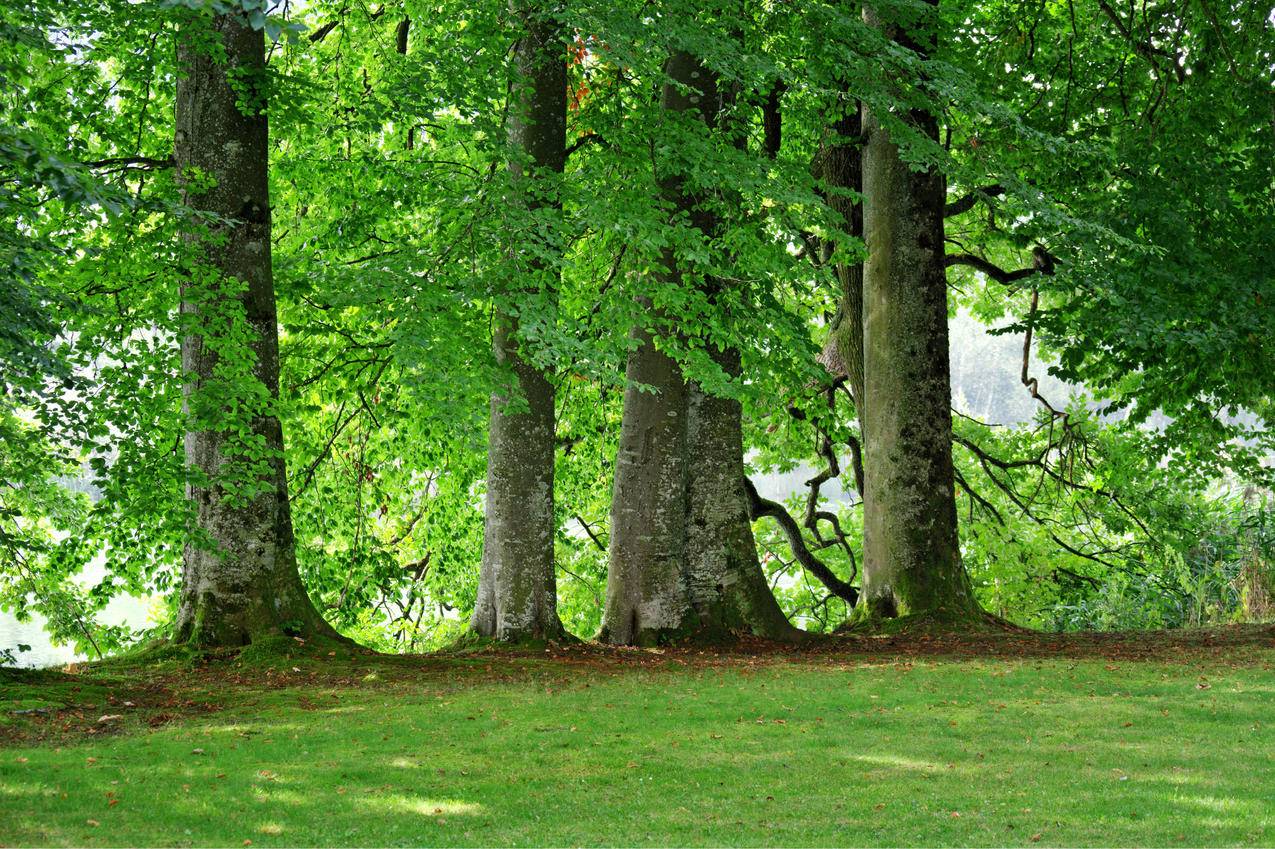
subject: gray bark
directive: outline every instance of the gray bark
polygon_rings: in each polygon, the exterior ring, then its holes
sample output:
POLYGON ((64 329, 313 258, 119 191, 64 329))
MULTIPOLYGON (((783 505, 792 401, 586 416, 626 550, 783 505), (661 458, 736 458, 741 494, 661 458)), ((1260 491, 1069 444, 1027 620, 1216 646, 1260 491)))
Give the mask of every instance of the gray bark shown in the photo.
POLYGON ((682 635, 692 627, 692 613, 683 577, 686 549, 686 484, 687 470, 686 385, 677 362, 655 347, 651 333, 636 327, 632 335, 640 344, 628 357, 626 387, 613 491, 606 602, 599 640, 615 644, 651 644, 682 635), (655 393, 640 391, 635 383, 655 387, 655 393))
MULTIPOLYGON (((519 353, 519 319, 509 311, 497 315, 493 346, 497 362, 511 371, 525 407, 511 406, 510 389, 498 390, 491 397, 484 542, 477 601, 470 625, 476 634, 507 641, 562 638, 565 634, 556 609, 554 482, 555 440, 555 389, 547 377, 519 353)), ((535 7, 515 10, 527 27, 513 51, 515 75, 507 133, 514 156, 509 165, 515 196, 510 207, 528 215, 555 214, 560 208, 554 183, 564 169, 567 80, 565 47, 556 21, 535 7)), ((551 303, 558 286, 557 237, 551 232, 524 263, 514 262, 528 278, 522 291, 551 303)))
MULTIPOLYGON (((179 175, 188 180, 198 174, 216 183, 209 188, 188 185, 183 194, 188 206, 219 216, 207 242, 203 233, 192 231, 186 238, 198 263, 212 272, 214 283, 182 286, 182 311, 190 326, 181 344, 186 411, 225 407, 231 399, 215 397, 219 348, 226 343, 226 308, 242 307, 251 333, 252 375, 272 401, 278 397, 279 366, 276 307, 271 265, 267 116, 256 91, 264 78, 264 39, 239 15, 214 15, 209 28, 225 48, 224 63, 212 58, 199 33, 184 32, 178 50, 179 78, 176 97, 175 157, 179 175), (241 98, 226 79, 233 72, 248 88, 248 105, 243 112, 235 102, 241 98)), ((185 436, 185 460, 194 473, 186 495, 193 504, 195 541, 186 546, 175 639, 210 646, 246 644, 262 636, 282 633, 335 635, 310 602, 298 575, 288 497, 281 424, 272 411, 261 409, 251 420, 251 431, 267 453, 268 470, 255 496, 245 504, 232 502, 218 480, 224 480, 232 434, 196 414, 185 436)), ((250 397, 241 400, 248 407, 257 402, 250 397)))
MULTIPOLYGON (((794 640, 800 632, 789 622, 772 593, 759 562, 751 522, 743 456, 742 416, 739 401, 709 395, 693 382, 688 389, 689 519, 687 546, 687 584, 691 604, 698 618, 698 630, 703 637, 723 639, 734 633, 747 632, 774 639, 794 640)), ((738 350, 715 351, 715 361, 732 377, 741 373, 738 350)))
MULTIPOLYGON (((630 355, 612 508, 612 528, 606 606, 600 640, 620 644, 646 644, 685 637, 720 639, 744 630, 770 637, 790 638, 796 634, 769 590, 756 555, 744 478, 741 414, 738 403, 706 394, 699 386, 686 383, 676 361, 655 348, 650 332, 638 328, 633 335, 641 343, 630 355), (634 382, 656 387, 655 395, 635 390, 634 382)), ((665 66, 671 81, 661 93, 664 110, 695 113, 711 127, 715 127, 723 98, 714 75, 692 54, 676 51, 665 66)), ((662 182, 662 189, 677 210, 689 215, 693 225, 708 235, 714 233, 718 224, 697 198, 687 193, 681 179, 673 174, 662 182)), ((738 374, 738 351, 717 351, 718 363, 730 374, 738 374)), ((679 275, 674 257, 668 255, 664 272, 672 279, 679 275)))
MULTIPOLYGON (((865 418, 865 534, 862 596, 855 617, 871 621, 911 614, 951 621, 969 620, 978 613, 958 547, 951 440, 949 357, 943 220, 946 185, 937 169, 912 170, 875 116, 869 113, 865 122, 867 141, 863 156, 864 218, 868 256, 864 270, 865 418)), ((933 19, 921 23, 929 31, 891 32, 901 43, 923 52, 933 44, 933 19)), ((939 127, 933 115, 915 109, 905 120, 936 141, 939 127)), ((883 24, 869 13, 869 22, 883 24)))

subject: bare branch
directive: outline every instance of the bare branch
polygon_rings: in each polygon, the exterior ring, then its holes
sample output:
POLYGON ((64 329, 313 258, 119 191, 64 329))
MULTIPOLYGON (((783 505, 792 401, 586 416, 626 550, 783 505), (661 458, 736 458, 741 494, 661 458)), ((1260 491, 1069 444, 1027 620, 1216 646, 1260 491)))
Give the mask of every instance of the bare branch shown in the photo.
POLYGON ((787 537, 789 547, 800 564, 820 581, 827 589, 853 606, 857 603, 859 592, 857 588, 840 579, 820 560, 809 549, 796 522, 783 505, 760 496, 751 480, 745 477, 744 481, 749 500, 749 512, 751 521, 766 517, 774 518, 787 537))
POLYGON ((1005 188, 999 184, 993 184, 976 188, 957 200, 945 205, 944 217, 951 217, 959 215, 970 210, 981 200, 989 199, 1002 196, 1005 192, 1005 188))

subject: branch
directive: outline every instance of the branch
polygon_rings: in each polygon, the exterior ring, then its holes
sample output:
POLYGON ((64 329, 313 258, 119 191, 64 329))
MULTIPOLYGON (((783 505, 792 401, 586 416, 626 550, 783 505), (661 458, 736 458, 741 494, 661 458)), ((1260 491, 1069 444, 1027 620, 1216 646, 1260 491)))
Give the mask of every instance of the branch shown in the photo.
POLYGON ((1141 56, 1156 69, 1157 73, 1162 70, 1160 62, 1156 61, 1157 57, 1168 60, 1171 70, 1179 83, 1183 83, 1185 79, 1185 68, 1179 63, 1179 57, 1148 42, 1137 40, 1131 28, 1125 24, 1115 9, 1105 0, 1098 0, 1098 5, 1106 15, 1115 25, 1120 33, 1129 43, 1134 52, 1141 56))
POLYGON ((591 525, 587 522, 577 513, 574 517, 583 529, 589 538, 600 551, 607 552, 607 544, 602 541, 594 532, 591 525))
POLYGON ((84 167, 92 169, 105 168, 117 170, 160 170, 175 167, 175 158, 171 155, 165 158, 160 159, 148 157, 117 157, 81 163, 84 167))
POLYGON ((406 55, 408 48, 408 38, 411 22, 410 17, 406 16, 398 24, 396 30, 396 51, 402 55, 406 55))
POLYGON ((1051 277, 1055 272, 1057 260, 1048 250, 1041 245, 1037 245, 1032 249, 1033 263, 1031 267, 1020 269, 1010 272, 977 255, 965 253, 949 254, 945 256, 945 267, 964 265, 972 267, 990 277, 1005 285, 1027 278, 1039 273, 1051 277))
POLYGON ((762 106, 763 144, 762 152, 769 159, 774 160, 779 153, 782 141, 782 108, 781 101, 786 88, 785 84, 781 79, 777 79, 771 88, 762 106))
POLYGON ((597 144, 607 148, 607 141, 599 134, 590 132, 583 135, 565 149, 564 155, 564 159, 569 159, 570 156, 589 144, 597 144))
POLYGON ((320 43, 334 29, 340 24, 340 19, 328 22, 309 35, 309 40, 313 43, 320 43))
POLYGON ((944 210, 944 217, 952 217, 968 211, 974 207, 979 200, 989 199, 1002 196, 1005 192, 1005 188, 999 184, 993 184, 976 188, 957 200, 947 204, 944 210))
POLYGON ((789 547, 800 564, 813 575, 829 590, 853 607, 857 602, 859 595, 858 589, 839 578, 809 550, 796 522, 783 505, 760 496, 751 480, 745 477, 744 481, 749 503, 749 518, 754 521, 764 517, 774 518, 787 537, 789 547))
POLYGON ((945 267, 960 265, 972 267, 999 282, 1006 285, 1032 276, 1038 272, 1035 267, 1020 269, 1011 272, 1003 269, 987 260, 972 254, 962 253, 945 255, 945 267))

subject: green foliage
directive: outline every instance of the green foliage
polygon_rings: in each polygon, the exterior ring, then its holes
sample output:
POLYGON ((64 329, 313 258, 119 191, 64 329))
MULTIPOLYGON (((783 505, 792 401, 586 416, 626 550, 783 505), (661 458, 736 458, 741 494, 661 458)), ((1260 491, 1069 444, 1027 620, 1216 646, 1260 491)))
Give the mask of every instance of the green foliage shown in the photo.
MULTIPOLYGON (((742 401, 751 473, 801 473, 823 464, 822 439, 836 447, 844 495, 856 414, 816 359, 841 297, 831 264, 862 258, 862 244, 845 231, 811 165, 832 140, 831 119, 858 99, 882 115, 909 162, 943 168, 953 197, 994 182, 1005 189, 947 222, 951 248, 1015 270, 1042 244, 1057 267, 1005 284, 965 266, 951 268, 952 305, 1005 332, 1027 331, 1055 374, 1085 388, 1061 413, 1010 428, 957 420, 963 554, 985 606, 1014 622, 1049 628, 1174 626, 1258 616, 1246 521, 1269 523, 1269 507, 1236 496, 1245 486, 1270 487, 1273 255, 1268 26, 1252 4, 1223 4, 1221 32, 1204 6, 1110 10, 1099 0, 1033 6, 989 0, 943 3, 938 51, 925 61, 865 24, 853 3, 619 5, 588 0, 555 10, 570 45, 566 174, 536 183, 562 201, 561 215, 517 204, 505 135, 512 46, 521 24, 502 4, 412 0, 365 8, 329 0, 297 6, 253 0, 25 1, 0 11, 0 474, 0 608, 48 616, 53 637, 108 652, 141 636, 96 626, 94 617, 116 593, 172 598, 189 529, 182 431, 203 426, 237 434, 221 484, 232 497, 250 498, 267 458, 249 423, 269 411, 283 421, 300 571, 319 608, 346 633, 380 649, 414 651, 449 644, 469 617, 481 544, 487 396, 509 381, 489 352, 493 313, 517 315, 525 357, 550 373, 558 388, 557 541, 561 618, 576 635, 591 636, 600 618, 611 482, 630 330, 642 325, 709 391, 742 401), (177 176, 193 189, 203 176, 170 171, 177 31, 219 56, 209 19, 239 13, 269 41, 266 79, 238 81, 244 108, 269 112, 273 256, 281 331, 281 399, 268 399, 252 376, 251 335, 233 299, 215 316, 223 346, 215 379, 183 399, 179 338, 193 326, 177 305, 231 290, 188 245, 219 224, 181 208, 177 176), (717 128, 659 108, 665 57, 678 48, 700 55, 729 95, 717 128), (674 178, 720 221, 714 238, 672 212, 665 189, 674 178), (942 144, 932 144, 889 115, 923 107, 942 115, 942 144), (556 259, 559 288, 519 297, 533 260, 556 259), (765 150, 762 105, 781 90, 782 145, 765 150), (728 379, 707 353, 716 344, 740 349, 744 375, 728 379), (91 478, 93 498, 67 491, 66 478, 91 478), (704 296, 704 280, 727 282, 716 301, 704 296), (680 277, 656 273, 671 257, 680 277)), ((814 631, 834 628, 845 607, 799 567, 772 521, 757 523, 759 551, 786 612, 814 631)), ((845 580, 860 568, 861 520, 855 495, 815 503, 836 513, 845 536, 817 554, 845 580)), ((808 508, 798 480, 788 508, 801 519, 808 508)), ((908 16, 924 10, 906 2, 881 7, 908 16)))

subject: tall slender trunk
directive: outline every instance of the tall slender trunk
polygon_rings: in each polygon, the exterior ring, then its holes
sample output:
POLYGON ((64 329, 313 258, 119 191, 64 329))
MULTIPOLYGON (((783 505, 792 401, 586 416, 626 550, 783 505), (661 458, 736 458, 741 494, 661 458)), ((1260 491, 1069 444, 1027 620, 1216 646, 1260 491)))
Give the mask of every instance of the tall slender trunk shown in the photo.
MULTIPOLYGON (((650 332, 638 328, 633 335, 640 343, 630 355, 612 508, 612 529, 606 606, 600 640, 621 644, 645 644, 682 637, 719 638, 744 630, 770 637, 789 638, 796 634, 769 590, 756 555, 744 482, 741 412, 738 402, 712 396, 693 383, 687 385, 675 360, 655 348, 650 332), (637 391, 635 382, 657 388, 654 394, 637 391)), ((716 128, 722 97, 716 77, 694 55, 680 50, 669 57, 665 70, 671 81, 662 90, 662 108, 675 112, 694 112, 711 128, 716 128)), ((662 189, 677 212, 686 214, 697 229, 712 237, 718 221, 695 196, 687 192, 679 174, 662 180, 662 189)), ((713 352, 727 374, 739 374, 739 352, 729 349, 713 352)), ((674 280, 680 275, 672 253, 665 256, 664 273, 674 280)))
MULTIPOLYGON (((833 340, 840 358, 845 368, 861 425, 865 405, 865 380, 863 334, 863 266, 861 262, 843 262, 835 263, 835 271, 841 287, 840 321, 833 333, 833 340)), ((862 190, 862 153, 860 139, 862 132, 862 118, 859 102, 853 101, 833 123, 830 129, 835 137, 825 153, 823 161, 823 178, 830 186, 860 194, 862 190)), ((857 238, 863 238, 863 206, 858 200, 834 193, 829 196, 829 205, 842 217, 842 225, 848 234, 857 238)))
POLYGON ((218 14, 196 32, 184 30, 178 50, 179 78, 176 97, 175 156, 187 206, 219 216, 206 233, 193 232, 186 237, 205 272, 183 286, 181 310, 189 324, 182 343, 185 407, 192 417, 185 436, 186 461, 193 474, 186 495, 193 503, 196 539, 186 546, 175 639, 210 646, 246 644, 262 636, 282 633, 335 635, 309 600, 297 571, 280 422, 269 407, 278 396, 279 366, 276 306, 272 275, 268 181, 268 124, 263 96, 265 67, 264 34, 251 28, 241 14, 218 14), (223 485, 228 466, 238 460, 232 432, 210 412, 236 406, 260 409, 251 420, 251 440, 264 449, 266 471, 250 500, 234 499, 223 485), (250 376, 222 383, 222 354, 241 345, 227 316, 241 310, 246 319, 252 359, 250 376), (214 58, 205 39, 208 32, 220 39, 225 59, 214 58), (213 396, 233 389, 243 398, 213 396))
MULTIPOLYGON (((978 610, 958 546, 954 484, 943 216, 945 201, 944 177, 937 169, 914 170, 901 157, 887 130, 870 111, 865 122, 867 141, 863 156, 864 218, 868 256, 864 270, 865 417, 866 468, 864 569, 862 593, 856 618, 872 621, 911 614, 947 621, 971 620, 978 610)), ((865 17, 905 46, 924 54, 933 50, 937 0, 930 0, 931 10, 911 33, 902 31, 869 11, 865 17)), ((925 110, 914 110, 904 120, 937 142, 938 120, 925 110)))
MULTIPOLYGON (((556 609, 554 482, 555 440, 555 388, 546 375, 519 353, 519 319, 515 308, 498 312, 493 344, 496 361, 513 372, 520 400, 511 398, 509 389, 497 390, 491 397, 484 541, 477 602, 470 626, 479 635, 510 641, 559 638, 565 634, 556 609), (526 401, 524 410, 516 406, 518 400, 526 401)), ((507 133, 513 156, 509 164, 515 197, 512 208, 531 219, 557 218, 561 208, 556 184, 565 167, 565 130, 567 91, 566 50, 559 23, 539 5, 515 8, 527 29, 513 51, 515 75, 507 133)), ((559 284, 561 247, 554 227, 529 227, 541 243, 512 264, 528 279, 511 294, 516 308, 519 294, 552 303, 559 284)))

